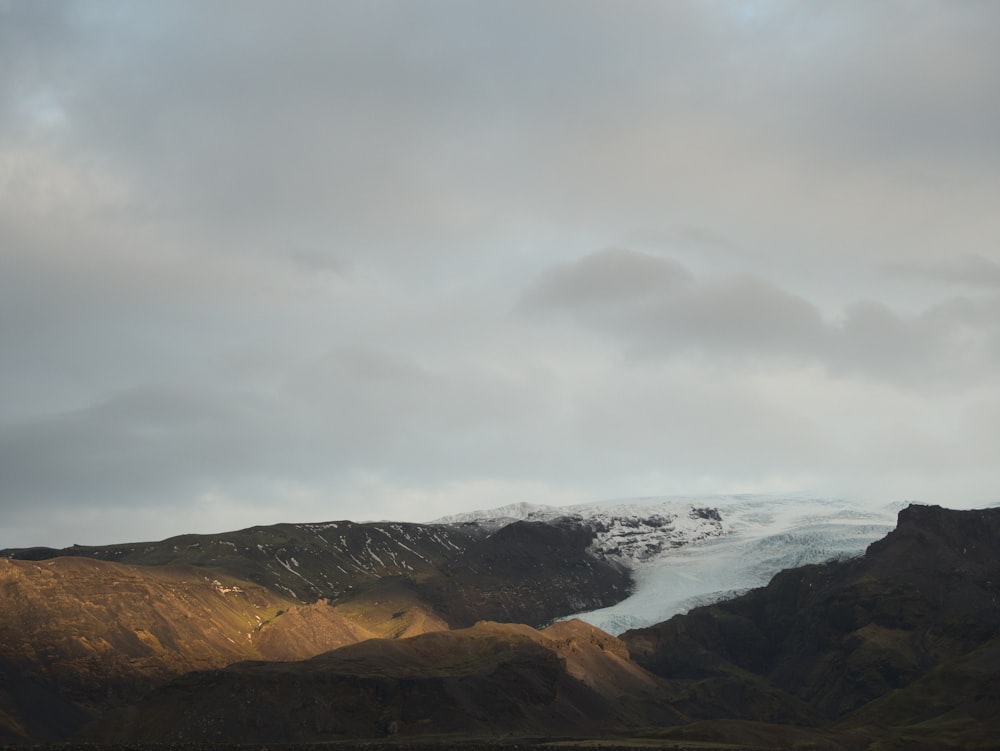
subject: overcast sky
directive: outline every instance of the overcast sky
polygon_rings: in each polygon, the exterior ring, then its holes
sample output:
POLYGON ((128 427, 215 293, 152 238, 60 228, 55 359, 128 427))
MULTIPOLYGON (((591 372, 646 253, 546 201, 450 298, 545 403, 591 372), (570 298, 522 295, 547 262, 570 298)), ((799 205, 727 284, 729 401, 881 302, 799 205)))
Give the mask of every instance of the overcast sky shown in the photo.
POLYGON ((1000 502, 1000 3, 968 1, 648 2, 618 1, 77 2, 0 1, 0 546, 94 544, 291 521, 394 519, 422 521, 455 511, 525 501, 557 504, 661 494, 804 491, 883 502, 913 500, 958 506, 1000 502))

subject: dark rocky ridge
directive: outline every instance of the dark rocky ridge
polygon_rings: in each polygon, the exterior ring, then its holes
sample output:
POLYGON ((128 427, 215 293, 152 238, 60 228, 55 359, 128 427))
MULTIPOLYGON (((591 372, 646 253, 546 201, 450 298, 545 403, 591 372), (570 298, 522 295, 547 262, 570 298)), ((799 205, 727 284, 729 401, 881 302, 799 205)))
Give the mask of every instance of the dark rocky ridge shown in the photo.
MULTIPOLYGON (((922 722, 953 715, 963 696, 977 700, 981 716, 984 702, 995 711, 991 726, 1000 727, 1000 706, 996 692, 970 672, 970 666, 995 659, 1000 627, 1000 509, 951 511, 936 507, 911 506, 900 512, 898 527, 885 538, 871 545, 864 557, 850 561, 802 567, 778 573, 768 586, 738 598, 695 610, 648 629, 633 630, 622 635, 635 660, 658 675, 671 679, 678 708, 692 717, 782 721, 855 728, 873 722, 871 706, 882 706, 881 723, 906 723, 916 718, 899 710, 903 704, 923 707, 922 722), (950 672, 975 685, 959 693, 939 692, 930 703, 923 694, 950 672)), ((980 724, 965 717, 967 726, 980 724)))
POLYGON ((41 548, 0 550, 0 557, 35 561, 68 556, 146 566, 181 564, 197 566, 262 585, 304 602, 313 602, 320 598, 335 600, 357 588, 389 576, 407 576, 416 579, 435 574, 461 551, 485 537, 487 533, 475 525, 446 526, 388 522, 362 523, 337 521, 311 524, 283 524, 253 527, 237 531, 210 535, 187 534, 158 541, 95 546, 73 546, 61 549, 41 548))
POLYGON ((465 549, 444 567, 443 576, 429 579, 423 588, 425 599, 454 627, 467 627, 483 619, 542 626, 559 617, 616 603, 630 594, 632 584, 630 572, 621 565, 592 555, 587 551, 594 538, 593 531, 578 523, 563 519, 550 522, 517 521, 504 527, 480 542, 465 549))

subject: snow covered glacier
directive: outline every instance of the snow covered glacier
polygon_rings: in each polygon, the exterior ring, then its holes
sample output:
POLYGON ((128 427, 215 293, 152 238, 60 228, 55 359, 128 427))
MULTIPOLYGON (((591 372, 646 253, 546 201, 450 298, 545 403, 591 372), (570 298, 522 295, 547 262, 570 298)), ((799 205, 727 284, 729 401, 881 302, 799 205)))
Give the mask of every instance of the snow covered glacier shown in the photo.
POLYGON ((650 498, 561 507, 522 504, 442 518, 437 523, 475 522, 495 529, 516 520, 550 521, 561 517, 580 521, 595 530, 594 553, 620 562, 632 569, 637 588, 630 597, 611 607, 573 615, 613 634, 656 623, 695 607, 766 584, 775 573, 786 568, 862 554, 869 543, 884 536, 895 524, 896 514, 906 503, 880 505, 862 504, 846 500, 800 496, 729 495, 725 496, 650 498))

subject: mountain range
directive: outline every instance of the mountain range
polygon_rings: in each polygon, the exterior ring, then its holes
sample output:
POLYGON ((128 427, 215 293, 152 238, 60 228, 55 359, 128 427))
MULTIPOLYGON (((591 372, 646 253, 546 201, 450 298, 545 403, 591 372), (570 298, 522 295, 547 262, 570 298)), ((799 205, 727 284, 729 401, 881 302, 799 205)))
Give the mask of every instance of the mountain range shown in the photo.
POLYGON ((889 507, 872 511, 837 500, 741 498, 662 500, 556 508, 521 504, 417 525, 392 522, 288 524, 134 544, 0 550, 0 743, 77 740, 107 743, 219 742, 264 743, 396 738, 431 742, 565 737, 644 738, 665 744, 703 742, 772 748, 986 747, 998 732, 1000 648, 1000 508, 963 511, 908 505, 892 530, 889 507))

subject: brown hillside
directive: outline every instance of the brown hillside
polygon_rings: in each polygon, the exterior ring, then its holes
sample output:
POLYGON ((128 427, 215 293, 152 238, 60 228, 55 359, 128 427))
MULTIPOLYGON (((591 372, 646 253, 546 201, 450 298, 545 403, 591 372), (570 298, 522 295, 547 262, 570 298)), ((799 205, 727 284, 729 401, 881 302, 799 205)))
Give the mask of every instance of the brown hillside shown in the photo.
POLYGON ((117 713, 91 727, 89 737, 100 742, 206 742, 224 739, 234 742, 297 742, 384 737, 390 733, 405 737, 453 735, 468 737, 605 734, 613 729, 651 722, 676 723, 680 718, 658 700, 661 682, 627 660, 627 654, 618 640, 581 623, 561 624, 543 633, 522 625, 482 622, 464 630, 435 632, 400 640, 375 640, 354 644, 300 663, 242 663, 225 669, 187 675, 158 690, 130 712, 117 713))
POLYGON ((81 558, 64 557, 40 561, 0 560, 0 663, 7 687, 22 686, 3 699, 0 727, 7 740, 62 738, 90 713, 133 700, 174 677, 193 671, 217 668, 248 659, 300 660, 363 639, 400 632, 410 634, 440 627, 444 624, 416 602, 384 597, 386 609, 373 608, 361 623, 355 617, 358 606, 333 607, 325 601, 303 606, 261 586, 185 566, 133 566, 81 558), (30 719, 35 716, 65 719, 39 726, 30 719), (26 703, 28 693, 38 698, 26 703))

